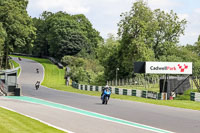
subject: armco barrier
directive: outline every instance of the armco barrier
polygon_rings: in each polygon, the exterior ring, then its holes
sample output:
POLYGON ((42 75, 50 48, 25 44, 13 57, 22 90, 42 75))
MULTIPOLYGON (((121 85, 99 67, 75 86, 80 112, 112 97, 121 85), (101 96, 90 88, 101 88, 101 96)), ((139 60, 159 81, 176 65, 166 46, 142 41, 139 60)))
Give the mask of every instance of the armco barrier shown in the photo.
POLYGON ((195 92, 191 92, 190 95, 190 100, 192 101, 196 101, 200 102, 200 93, 195 92))
POLYGON ((142 96, 143 98, 147 98, 147 91, 142 91, 142 96))
POLYGON ((99 87, 97 85, 95 88, 95 91, 99 91, 99 87))
POLYGON ((147 97, 147 98, 158 99, 158 95, 157 92, 149 91, 148 90, 147 97))
POLYGON ((132 96, 136 96, 136 90, 132 90, 132 96))
POLYGON ((119 88, 115 88, 115 94, 119 94, 119 88))
POLYGON ((90 91, 93 91, 93 86, 90 86, 90 91))
MULTIPOLYGON (((139 97, 155 99, 162 100, 167 100, 167 93, 159 93, 151 91, 142 90, 126 89, 117 88, 111 87, 111 89, 112 93, 120 95, 124 95, 135 96, 139 97)), ((103 86, 99 86, 85 85, 79 84, 75 82, 72 82, 72 87, 76 88, 77 89, 88 91, 95 91, 102 92, 102 89, 105 87, 103 86)), ((191 101, 192 99, 194 100, 198 100, 200 101, 200 93, 196 95, 199 96, 199 98, 195 98, 195 94, 195 93, 191 93, 191 101)))
POLYGON ((127 89, 123 89, 123 95, 127 95, 127 91, 128 93, 127 89))

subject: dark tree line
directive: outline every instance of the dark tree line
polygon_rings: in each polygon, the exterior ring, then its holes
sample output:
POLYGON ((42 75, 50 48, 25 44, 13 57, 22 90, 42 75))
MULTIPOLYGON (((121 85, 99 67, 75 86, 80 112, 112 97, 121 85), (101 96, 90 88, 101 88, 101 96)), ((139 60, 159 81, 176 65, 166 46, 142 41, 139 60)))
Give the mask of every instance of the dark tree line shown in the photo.
POLYGON ((23 0, 0 0, 0 37, 1 35, 0 44, 0 68, 7 68, 8 66, 8 55, 13 52, 19 50, 23 52, 29 52, 29 51, 33 44, 33 40, 35 39, 35 28, 33 25, 32 20, 28 15, 26 10, 28 2, 29 1, 23 0))
POLYGON ((85 57, 89 56, 94 56, 95 58, 95 49, 97 46, 99 41, 103 40, 102 39, 99 34, 99 32, 94 29, 89 21, 85 16, 81 14, 77 15, 71 15, 64 12, 50 13, 52 12, 43 12, 40 18, 33 18, 34 26, 36 27, 37 31, 37 37, 35 41, 35 44, 33 48, 33 54, 44 56, 51 56, 56 58, 60 60, 60 59, 66 55, 77 55, 85 57))

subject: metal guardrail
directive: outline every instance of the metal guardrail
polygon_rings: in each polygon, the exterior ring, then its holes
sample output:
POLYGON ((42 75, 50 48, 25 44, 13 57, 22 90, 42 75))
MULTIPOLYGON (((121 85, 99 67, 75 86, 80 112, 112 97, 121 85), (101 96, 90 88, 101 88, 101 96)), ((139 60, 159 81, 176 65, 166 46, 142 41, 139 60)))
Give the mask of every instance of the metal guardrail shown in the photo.
MULTIPOLYGON (((167 100, 167 93, 160 93, 151 91, 143 90, 126 89, 121 88, 109 87, 111 88, 111 92, 114 94, 123 95, 133 96, 147 98, 161 100, 167 100)), ((105 86, 99 86, 85 85, 79 84, 73 81, 72 83, 72 87, 78 89, 88 91, 97 91, 101 92, 104 87, 105 86)))

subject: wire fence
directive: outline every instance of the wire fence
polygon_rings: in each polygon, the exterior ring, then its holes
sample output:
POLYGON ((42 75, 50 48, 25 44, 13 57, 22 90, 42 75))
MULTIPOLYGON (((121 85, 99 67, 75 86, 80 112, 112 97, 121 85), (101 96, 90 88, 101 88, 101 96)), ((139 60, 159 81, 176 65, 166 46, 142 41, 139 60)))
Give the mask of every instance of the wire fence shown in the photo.
POLYGON ((159 83, 159 77, 148 77, 144 78, 138 77, 140 78, 129 78, 114 80, 108 81, 108 85, 111 86, 126 86, 131 85, 138 86, 142 86, 146 88, 153 87, 157 86, 159 83))
MULTIPOLYGON (((137 89, 141 89, 139 88, 146 90, 159 91, 160 89, 160 79, 162 79, 166 77, 164 76, 160 76, 156 77, 141 77, 131 78, 127 78, 115 80, 107 81, 107 84, 110 86, 116 86, 130 88, 137 89)), ((198 83, 200 87, 200 77, 194 77, 190 76, 189 79, 190 89, 197 89, 196 83, 197 85, 198 83)), ((175 78, 179 78, 179 76, 178 76, 175 78)))

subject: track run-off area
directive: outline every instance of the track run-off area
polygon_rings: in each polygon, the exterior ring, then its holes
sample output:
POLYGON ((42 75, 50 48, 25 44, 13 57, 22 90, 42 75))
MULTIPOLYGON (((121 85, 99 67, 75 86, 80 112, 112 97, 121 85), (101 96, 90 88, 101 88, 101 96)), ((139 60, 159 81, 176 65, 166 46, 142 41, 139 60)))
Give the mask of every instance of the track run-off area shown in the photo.
POLYGON ((170 107, 150 104, 137 102, 128 101, 122 100, 112 99, 112 94, 108 105, 102 105, 101 102, 100 97, 92 96, 61 91, 56 90, 42 86, 40 86, 39 90, 35 90, 35 85, 36 81, 42 81, 44 77, 44 70, 42 65, 34 61, 26 59, 22 59, 22 61, 18 61, 17 58, 13 58, 16 62, 20 64, 21 68, 21 73, 18 79, 18 83, 21 84, 23 96, 17 97, 13 96, 5 97, 0 97, 0 106, 5 108, 10 109, 22 114, 35 118, 64 131, 80 133, 98 133, 102 132, 109 133, 131 133, 135 132, 140 133, 149 133, 153 132, 164 133, 169 133, 173 132, 186 133, 192 132, 193 133, 199 133, 200 129, 200 111, 170 107), (39 67, 40 73, 36 73, 35 69, 39 67))

